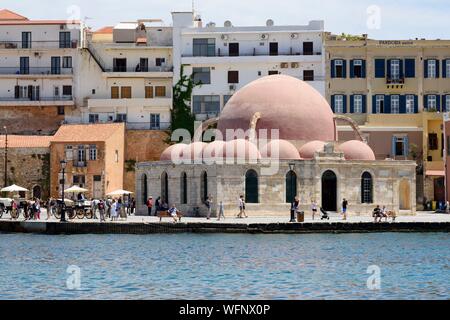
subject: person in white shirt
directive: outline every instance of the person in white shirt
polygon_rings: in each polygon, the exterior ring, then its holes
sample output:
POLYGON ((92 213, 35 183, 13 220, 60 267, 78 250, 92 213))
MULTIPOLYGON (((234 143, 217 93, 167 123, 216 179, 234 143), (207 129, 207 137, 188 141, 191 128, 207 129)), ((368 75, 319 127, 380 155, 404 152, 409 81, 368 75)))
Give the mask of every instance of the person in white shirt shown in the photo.
POLYGON ((238 199, 239 215, 238 213, 237 218, 243 218, 244 209, 244 205, 243 196, 240 196, 239 201, 238 199))
POLYGON ((224 220, 225 219, 224 210, 224 206, 223 201, 221 201, 219 202, 218 211, 218 221, 222 220, 221 219, 222 216, 224 220))
POLYGON ((174 223, 177 223, 178 221, 178 209, 177 209, 175 204, 168 210, 170 211, 168 211, 171 216, 174 220, 174 223))
POLYGON ((314 200, 311 201, 312 218, 314 221, 315 219, 315 215, 317 214, 318 208, 317 202, 314 200))

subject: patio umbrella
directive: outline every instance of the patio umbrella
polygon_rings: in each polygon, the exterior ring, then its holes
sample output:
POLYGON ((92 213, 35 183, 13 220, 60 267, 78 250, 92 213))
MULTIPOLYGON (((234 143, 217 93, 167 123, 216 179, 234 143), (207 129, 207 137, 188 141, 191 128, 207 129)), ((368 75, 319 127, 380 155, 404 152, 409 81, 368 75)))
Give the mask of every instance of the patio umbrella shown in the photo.
POLYGON ((88 190, 80 187, 78 186, 73 186, 70 188, 65 190, 64 193, 79 193, 88 192, 88 190))
POLYGON ((4 188, 0 190, 2 192, 27 192, 28 190, 22 187, 15 185, 11 185, 11 186, 4 188))
POLYGON ((129 191, 123 190, 117 190, 107 194, 107 196, 116 196, 129 195, 134 193, 129 191))

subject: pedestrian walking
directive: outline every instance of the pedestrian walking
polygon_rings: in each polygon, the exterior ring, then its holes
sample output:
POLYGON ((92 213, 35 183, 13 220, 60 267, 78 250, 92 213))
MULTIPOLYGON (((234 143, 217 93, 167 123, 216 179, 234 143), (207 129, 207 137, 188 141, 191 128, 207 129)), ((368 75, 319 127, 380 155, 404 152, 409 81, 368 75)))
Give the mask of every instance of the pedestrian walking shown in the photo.
POLYGON ((344 198, 342 202, 342 208, 343 220, 347 220, 347 213, 348 205, 348 201, 344 198))
POLYGON ((212 211, 212 207, 213 201, 211 196, 212 195, 208 196, 205 202, 205 204, 207 208, 207 220, 210 220, 211 218, 212 211))
POLYGON ((161 197, 158 197, 155 203, 155 216, 157 216, 157 214, 160 210, 161 204, 161 197))
POLYGON ((317 214, 318 210, 318 205, 315 199, 312 199, 311 202, 312 218, 312 220, 315 220, 315 215, 317 214))
POLYGON ((40 220, 40 216, 41 210, 40 200, 36 198, 35 201, 35 220, 40 220))
POLYGON ((152 215, 153 205, 153 199, 152 197, 148 197, 150 198, 148 199, 146 204, 147 206, 148 212, 148 216, 151 216, 152 215))
POLYGON ((135 214, 136 206, 136 201, 134 197, 132 197, 131 202, 131 213, 132 215, 135 214))
POLYGON ((100 199, 98 207, 99 209, 100 218, 100 222, 104 222, 106 221, 105 216, 105 203, 102 199, 101 201, 100 199))
POLYGON ((224 208, 224 206, 223 201, 221 201, 219 202, 218 211, 218 221, 222 220, 221 219, 222 216, 225 221, 224 208))
POLYGON ((118 206, 118 202, 114 199, 111 206, 111 221, 116 221, 117 219, 119 209, 118 206))

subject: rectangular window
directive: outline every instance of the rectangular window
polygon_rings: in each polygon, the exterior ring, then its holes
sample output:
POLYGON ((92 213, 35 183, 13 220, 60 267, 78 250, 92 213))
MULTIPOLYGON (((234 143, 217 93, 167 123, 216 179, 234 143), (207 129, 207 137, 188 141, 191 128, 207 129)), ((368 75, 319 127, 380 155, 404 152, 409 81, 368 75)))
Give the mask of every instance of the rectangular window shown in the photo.
POLYGON ((354 113, 362 113, 363 111, 363 99, 362 95, 354 95, 354 113))
POLYGON ((334 105, 335 107, 335 113, 342 114, 340 113, 344 113, 344 102, 343 95, 335 95, 334 99, 335 99, 334 105))
POLYGON ((314 54, 313 49, 313 42, 303 42, 303 55, 312 55, 314 54))
POLYGON ((63 96, 70 97, 72 96, 72 86, 70 85, 64 85, 62 88, 62 92, 63 96))
POLYGON ((120 98, 119 91, 119 87, 117 86, 112 86, 111 89, 111 99, 118 99, 120 98))
POLYGON ((446 77, 449 78, 450 78, 450 59, 447 59, 445 63, 446 77))
POLYGON ((362 60, 354 60, 353 63, 353 73, 355 78, 361 78, 363 77, 362 70, 363 63, 362 60))
POLYGON ((118 113, 116 117, 116 121, 119 122, 127 122, 127 114, 124 114, 118 113))
POLYGON ((450 110, 450 95, 446 95, 445 98, 445 111, 449 112, 450 110))
POLYGON ((60 96, 60 87, 58 86, 54 86, 54 92, 53 90, 54 96, 54 98, 59 98, 60 96))
POLYGON ((51 74, 55 75, 60 74, 61 74, 61 58, 59 57, 51 57, 51 74))
POLYGON ((271 75, 278 75, 279 73, 279 71, 275 70, 272 70, 268 71, 268 73, 269 77, 271 75))
POLYGON ((86 160, 86 154, 84 146, 78 146, 77 156, 77 160, 80 162, 82 162, 86 160))
POLYGON ((303 73, 303 80, 306 81, 314 81, 314 70, 304 70, 303 73))
POLYGON ((438 150, 439 146, 438 143, 438 135, 435 133, 429 133, 428 138, 428 146, 429 150, 438 150))
POLYGON ((239 82, 239 71, 228 71, 228 83, 231 84, 238 84, 239 82))
POLYGON ((414 111, 415 99, 414 95, 406 95, 406 113, 412 114, 416 111, 414 111))
POLYGON ((150 117, 151 122, 150 120, 151 129, 154 130, 160 130, 160 114, 151 114, 150 117))
POLYGON ((391 113, 394 114, 399 114, 400 112, 400 99, 399 95, 392 95, 391 98, 391 113))
POLYGON ((65 148, 65 157, 67 161, 72 161, 73 159, 73 147, 69 145, 66 145, 65 148))
POLYGON ((436 95, 428 95, 428 98, 427 109, 432 110, 437 110, 437 100, 436 95))
POLYGON ((338 78, 343 78, 343 60, 335 60, 335 77, 338 78))
POLYGON ((29 61, 29 57, 20 57, 20 74, 29 74, 30 72, 29 61))
POLYGON ((22 32, 22 48, 25 49, 31 49, 32 47, 32 36, 31 32, 22 32))
POLYGON ((73 184, 78 186, 80 187, 84 187, 86 182, 85 177, 84 175, 74 175, 73 178, 73 184))
POLYGON ((395 142, 395 156, 405 156, 404 151, 405 153, 405 138, 403 137, 396 137, 395 142))
POLYGON ((145 89, 145 97, 146 99, 150 99, 154 97, 154 91, 153 86, 146 86, 145 89))
POLYGON ((149 67, 148 58, 140 58, 139 66, 139 70, 137 71, 142 72, 147 72, 149 71, 149 67))
POLYGON ((436 78, 436 60, 430 59, 432 60, 428 60, 428 68, 427 70, 428 78, 436 78))
POLYGON ((201 67, 197 68, 193 68, 193 81, 198 84, 210 84, 211 82, 211 69, 208 67, 201 67))
POLYGON ((69 32, 60 32, 59 35, 59 48, 70 48, 72 47, 71 40, 71 33, 69 32))
POLYGON ((96 145, 91 145, 89 149, 89 160, 92 161, 96 161, 97 159, 97 149, 96 145))
POLYGON ((114 58, 113 61, 113 72, 126 72, 127 70, 127 59, 125 58, 114 58))
POLYGON ((72 57, 70 56, 65 56, 64 58, 63 56, 62 64, 62 68, 72 68, 72 57))
POLYGON ((384 95, 377 95, 376 98, 376 102, 375 111, 377 114, 381 114, 384 113, 384 95))
POLYGON ((155 64, 157 67, 161 67, 165 65, 165 58, 156 58, 155 60, 155 64))
POLYGON ((269 52, 270 56, 277 56, 278 54, 278 43, 276 42, 271 42, 269 45, 270 49, 269 49, 270 51, 269 52))
POLYGON ((131 99, 132 97, 132 88, 129 86, 125 86, 121 87, 121 98, 124 99, 131 99))
POLYGON ((230 99, 231 99, 232 95, 224 95, 223 98, 224 102, 224 106, 227 104, 230 99))
POLYGON ((65 107, 63 106, 58 106, 57 109, 57 114, 60 115, 65 115, 65 107))
POLYGON ((196 114, 207 114, 216 115, 220 113, 220 96, 218 95, 196 95, 198 96, 193 96, 193 112, 196 114))
POLYGON ((98 123, 99 121, 99 115, 97 114, 89 114, 89 123, 98 123))
POLYGON ((229 56, 238 56, 240 55, 239 48, 239 43, 229 43, 229 56))
POLYGON ((391 60, 391 79, 394 80, 399 80, 400 78, 400 60, 398 59, 395 59, 391 60))
POLYGON ((94 175, 93 177, 93 181, 96 182, 101 182, 102 180, 102 176, 100 175, 94 175))
POLYGON ((156 86, 155 89, 155 96, 158 97, 166 97, 166 87, 164 86, 156 86))
POLYGON ((209 39, 193 39, 193 56, 199 56, 197 57, 206 56, 215 56, 216 54, 216 48, 215 41, 214 37, 209 39))

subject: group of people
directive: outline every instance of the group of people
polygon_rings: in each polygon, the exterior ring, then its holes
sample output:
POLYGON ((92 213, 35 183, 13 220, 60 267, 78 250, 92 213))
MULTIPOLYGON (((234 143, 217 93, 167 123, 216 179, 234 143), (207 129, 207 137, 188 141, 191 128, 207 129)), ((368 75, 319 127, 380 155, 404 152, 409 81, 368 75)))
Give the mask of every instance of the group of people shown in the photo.
POLYGON ((32 200, 27 200, 20 203, 14 199, 11 202, 11 219, 13 219, 13 217, 19 217, 20 213, 22 209, 24 214, 25 220, 40 220, 41 216, 41 201, 39 198, 35 198, 32 200))
POLYGON ((101 222, 105 222, 107 218, 111 221, 118 221, 119 218, 127 220, 128 216, 135 215, 136 203, 134 198, 129 198, 122 199, 122 197, 115 199, 108 198, 99 200, 95 199, 91 201, 91 209, 93 213, 94 219, 98 219, 97 212, 99 213, 99 218, 101 222))

